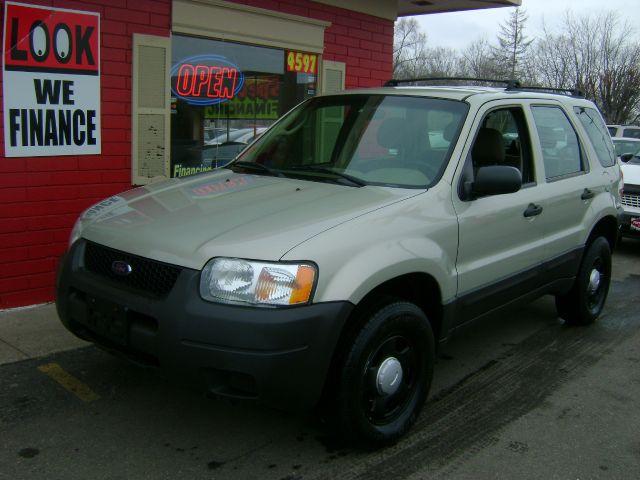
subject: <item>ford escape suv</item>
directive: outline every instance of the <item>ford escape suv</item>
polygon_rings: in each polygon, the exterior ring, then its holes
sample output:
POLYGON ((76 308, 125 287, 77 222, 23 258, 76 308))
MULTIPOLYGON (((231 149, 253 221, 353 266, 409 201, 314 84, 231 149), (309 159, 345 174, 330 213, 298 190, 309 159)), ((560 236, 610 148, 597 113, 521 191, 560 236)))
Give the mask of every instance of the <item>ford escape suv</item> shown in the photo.
POLYGON ((413 424, 428 394, 437 348, 461 326, 498 309, 547 294, 555 296, 559 316, 572 325, 590 324, 601 314, 611 280, 611 252, 618 234, 621 176, 609 134, 595 104, 578 97, 512 88, 395 86, 311 98, 292 110, 222 170, 140 187, 108 199, 87 210, 76 223, 57 279, 57 309, 63 323, 72 333, 141 364, 160 367, 171 376, 202 385, 209 393, 287 407, 328 406, 337 428, 352 440, 378 445, 395 441, 413 424))

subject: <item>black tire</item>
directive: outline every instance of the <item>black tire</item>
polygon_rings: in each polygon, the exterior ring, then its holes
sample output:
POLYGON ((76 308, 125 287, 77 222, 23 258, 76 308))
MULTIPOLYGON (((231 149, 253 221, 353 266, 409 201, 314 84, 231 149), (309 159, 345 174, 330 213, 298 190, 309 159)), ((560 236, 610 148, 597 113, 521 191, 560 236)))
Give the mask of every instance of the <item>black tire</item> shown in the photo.
POLYGON ((422 310, 412 303, 395 301, 373 311, 364 325, 354 336, 354 341, 346 347, 342 361, 337 370, 333 414, 334 424, 347 442, 369 447, 377 447, 393 443, 405 434, 415 421, 427 397, 431 383, 435 358, 434 336, 429 322, 422 310), (377 381, 381 380, 380 368, 386 359, 390 369, 398 366, 391 359, 396 357, 401 367, 401 377, 393 373, 386 378, 394 378, 390 385, 386 384, 388 389, 398 388, 395 392, 382 393, 377 381), (400 382, 394 387, 397 378, 400 382))
POLYGON ((601 313, 606 301, 611 279, 611 251, 608 241, 602 237, 597 237, 589 244, 584 255, 573 287, 567 294, 556 296, 556 306, 558 314, 568 325, 587 325, 593 323, 601 313), (598 271, 599 279, 597 288, 590 282, 593 271, 598 271))

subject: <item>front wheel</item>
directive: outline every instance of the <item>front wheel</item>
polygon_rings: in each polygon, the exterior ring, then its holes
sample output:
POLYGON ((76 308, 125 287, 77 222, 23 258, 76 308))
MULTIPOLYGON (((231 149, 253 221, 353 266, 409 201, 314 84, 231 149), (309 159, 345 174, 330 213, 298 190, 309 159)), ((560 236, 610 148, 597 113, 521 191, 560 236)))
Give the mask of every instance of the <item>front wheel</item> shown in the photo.
POLYGON ((597 237, 588 247, 585 253, 572 289, 567 294, 556 296, 556 305, 559 316, 565 320, 568 325, 585 325, 593 323, 603 310, 608 293, 611 279, 611 251, 608 241, 602 237, 597 237))
POLYGON ((435 358, 435 349, 433 333, 427 318, 420 308, 411 303, 398 301, 388 304, 371 314, 367 322, 357 334, 346 355, 339 373, 337 389, 335 419, 338 427, 347 439, 372 446, 379 446, 395 442, 411 427, 426 399, 431 383, 435 358))

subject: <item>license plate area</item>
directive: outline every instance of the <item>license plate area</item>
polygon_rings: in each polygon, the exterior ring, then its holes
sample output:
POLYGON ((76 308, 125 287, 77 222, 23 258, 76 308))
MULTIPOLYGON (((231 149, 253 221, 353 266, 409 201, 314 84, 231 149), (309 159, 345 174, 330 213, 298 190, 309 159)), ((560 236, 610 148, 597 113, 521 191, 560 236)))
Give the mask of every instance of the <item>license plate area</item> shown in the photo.
POLYGON ((86 296, 86 314, 80 323, 96 334, 105 338, 119 345, 126 346, 128 342, 128 332, 129 328, 127 316, 127 308, 110 301, 90 296, 86 296))
POLYGON ((640 217, 635 217, 630 219, 630 228, 632 231, 636 231, 640 232, 640 217))

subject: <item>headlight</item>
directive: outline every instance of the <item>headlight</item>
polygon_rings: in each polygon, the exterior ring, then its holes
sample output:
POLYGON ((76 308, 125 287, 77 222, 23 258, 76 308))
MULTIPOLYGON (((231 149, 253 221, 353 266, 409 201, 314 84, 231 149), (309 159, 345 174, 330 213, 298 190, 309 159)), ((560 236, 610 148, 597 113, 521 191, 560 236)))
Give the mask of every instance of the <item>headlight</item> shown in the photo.
POLYGON ((80 216, 76 221, 74 225, 69 238, 68 247, 69 249, 73 244, 73 243, 79 239, 81 235, 81 220, 83 215, 80 215, 80 216))
POLYGON ((291 264, 293 263, 262 262, 231 258, 214 258, 208 262, 202 272, 200 284, 200 295, 206 300, 227 303, 245 303, 257 305, 295 305, 307 303, 311 300, 311 296, 317 276, 317 269, 314 264, 307 263, 291 264))

